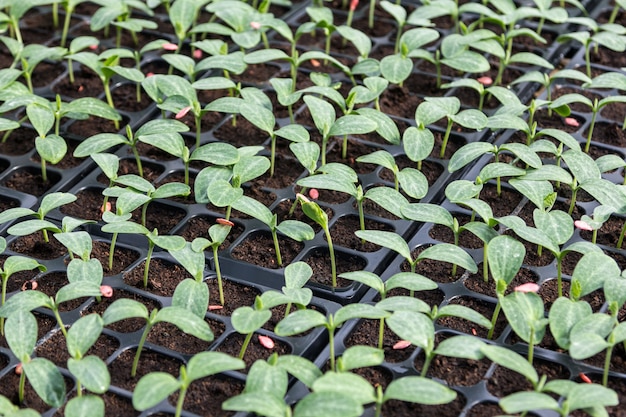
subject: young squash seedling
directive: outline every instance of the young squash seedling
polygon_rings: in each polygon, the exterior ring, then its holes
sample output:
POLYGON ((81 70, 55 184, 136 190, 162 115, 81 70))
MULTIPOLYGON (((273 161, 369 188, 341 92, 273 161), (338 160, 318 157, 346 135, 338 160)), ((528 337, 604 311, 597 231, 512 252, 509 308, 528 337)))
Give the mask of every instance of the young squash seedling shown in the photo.
POLYGON ((277 324, 275 328, 275 333, 279 336, 293 336, 317 327, 324 327, 328 330, 329 340, 329 361, 331 370, 336 370, 334 338, 335 330, 348 320, 357 318, 380 319, 383 317, 389 317, 389 313, 372 305, 366 304, 351 304, 340 308, 334 315, 332 314, 327 317, 323 314, 315 310, 309 309, 298 310, 291 313, 277 324))
POLYGON ((103 329, 103 321, 100 315, 96 314, 88 314, 75 321, 68 330, 66 339, 67 347, 70 357, 67 362, 68 369, 72 375, 76 380, 76 390, 77 398, 91 398, 91 403, 99 403, 96 409, 100 409, 104 410, 104 402, 99 396, 84 395, 83 388, 95 394, 103 394, 108 390, 110 383, 110 375, 107 366, 101 358, 95 355, 87 355, 87 351, 91 348, 101 334, 103 329))
MULTIPOLYGON (((115 105, 112 98, 110 87, 111 80, 115 75, 136 83, 140 83, 145 77, 143 73, 135 68, 127 68, 119 65, 120 59, 125 58, 135 59, 133 52, 127 49, 116 48, 107 50, 98 55, 92 52, 79 52, 72 55, 72 59, 86 66, 98 75, 103 85, 106 101, 111 108, 115 110, 115 105)), ((115 128, 119 130, 119 121, 114 119, 115 128)))
POLYGON ((0 213, 0 224, 16 219, 27 216, 32 216, 36 219, 27 220, 14 225, 8 229, 12 230, 9 234, 19 236, 23 236, 36 232, 34 231, 42 230, 44 241, 49 243, 49 239, 47 231, 50 230, 57 232, 61 231, 55 224, 45 219, 48 213, 53 210, 75 201, 77 198, 74 194, 60 192, 56 192, 45 195, 42 199, 38 211, 23 207, 10 208, 0 213))
MULTIPOLYGON (((360 282, 374 289, 379 292, 381 300, 375 307, 391 312, 401 308, 409 308, 418 311, 429 311, 428 305, 422 305, 423 301, 416 298, 407 299, 401 296, 391 297, 387 298, 387 292, 395 288, 402 288, 410 290, 411 292, 432 290, 437 288, 437 284, 433 281, 419 274, 406 272, 397 273, 384 282, 378 275, 367 271, 354 271, 340 274, 339 277, 360 282), (413 306, 416 301, 419 305, 413 306)), ((380 319, 378 339, 378 349, 383 349, 385 317, 380 319)))
MULTIPOLYGON (((5 259, 3 266, 0 270, 0 278, 2 281, 2 292, 0 302, 0 306, 5 305, 6 298, 7 284, 12 274, 19 272, 37 269, 41 272, 45 272, 47 268, 35 260, 24 256, 16 255, 12 255, 5 259)), ((6 249, 6 240, 2 237, 0 237, 0 254, 6 249)), ((4 324, 5 320, 4 318, 0 318, 0 335, 4 335, 4 324)))
POLYGON ((285 220, 281 222, 278 221, 278 216, 270 211, 265 205, 254 199, 243 195, 233 202, 231 207, 260 221, 269 227, 274 245, 276 256, 276 263, 281 268, 283 264, 278 237, 279 232, 292 239, 299 242, 311 240, 315 237, 315 233, 312 227, 305 223, 297 220, 285 220))
POLYGON ((176 404, 175 416, 180 417, 188 388, 195 380, 224 372, 243 369, 245 365, 243 361, 232 357, 223 352, 199 352, 190 359, 186 365, 182 365, 178 379, 165 372, 152 372, 142 377, 138 382, 133 394, 133 405, 138 411, 143 411, 155 406, 178 390, 178 400, 176 404))
POLYGON ((190 311, 200 318, 204 318, 209 304, 209 289, 204 279, 204 275, 206 260, 203 252, 194 250, 192 243, 186 242, 184 247, 180 249, 169 251, 170 255, 178 262, 192 275, 193 279, 187 278, 178 283, 172 297, 172 306, 184 308, 190 311))
POLYGON ((477 273, 477 268, 476 264, 469 254, 461 248, 452 244, 444 243, 439 243, 425 249, 414 259, 407 243, 401 236, 394 232, 375 230, 361 230, 354 232, 358 237, 367 241, 384 247, 393 250, 406 259, 410 266, 411 272, 415 273, 417 264, 424 259, 430 259, 450 263, 454 265, 459 266, 473 273, 477 273))
POLYGON ((24 309, 19 309, 2 316, 8 317, 6 322, 7 326, 5 335, 7 343, 12 352, 19 361, 20 381, 18 391, 18 402, 20 406, 24 401, 25 382, 26 378, 39 397, 48 405, 54 407, 61 407, 65 401, 66 389, 63 377, 56 365, 46 358, 33 357, 37 338, 38 325, 36 319, 32 313, 24 309))
POLYGON ((521 291, 521 286, 516 288, 514 292, 506 296, 499 294, 498 299, 507 319, 513 330, 522 340, 528 344, 528 363, 533 364, 534 349, 534 345, 540 344, 544 337, 548 320, 545 316, 543 299, 534 292, 540 288, 536 284, 532 286, 531 291, 521 291))
POLYGON ((186 333, 208 342, 212 341, 214 336, 207 322, 200 318, 192 312, 184 308, 173 306, 165 307, 161 310, 154 308, 150 313, 145 306, 139 302, 131 299, 122 298, 113 302, 105 311, 102 316, 104 327, 118 321, 130 318, 141 318, 147 321, 136 351, 130 374, 133 379, 136 376, 137 368, 141 353, 149 332, 155 324, 162 322, 173 324, 181 330, 186 333))
POLYGON ((331 235, 330 233, 328 217, 327 213, 315 202, 309 200, 308 198, 301 194, 297 194, 296 198, 300 203, 302 209, 305 215, 322 227, 326 237, 331 263, 331 278, 333 291, 337 286, 337 274, 335 253, 331 235))
POLYGON ((156 246, 169 251, 182 249, 185 245, 185 239, 180 236, 159 235, 156 228, 151 231, 139 224, 129 221, 115 221, 102 226, 101 231, 107 233, 122 233, 144 235, 148 241, 148 250, 145 261, 143 279, 143 287, 147 288, 148 284, 149 268, 152 254, 156 246))
POLYGON ((219 298, 220 303, 223 307, 225 303, 222 280, 222 276, 219 261, 218 250, 220 245, 224 242, 234 223, 224 219, 218 219, 216 224, 211 226, 208 230, 209 235, 211 240, 200 237, 194 239, 191 244, 192 250, 199 253, 203 253, 205 249, 210 247, 212 250, 216 274, 218 282, 219 298))
POLYGON ((90 156, 121 145, 126 145, 130 147, 134 155, 139 176, 143 178, 143 167, 137 146, 139 141, 144 141, 149 144, 153 136, 156 135, 165 138, 174 138, 182 132, 188 131, 188 127, 181 122, 174 120, 164 120, 156 119, 147 122, 133 133, 130 127, 126 125, 126 137, 119 134, 103 133, 94 135, 86 139, 79 144, 74 151, 73 156, 79 158, 90 156))
POLYGON ((247 349, 255 332, 271 319, 272 313, 269 308, 272 308, 265 306, 260 296, 256 296, 253 307, 247 306, 242 306, 233 311, 231 318, 232 325, 237 332, 245 336, 238 357, 243 360, 247 349))

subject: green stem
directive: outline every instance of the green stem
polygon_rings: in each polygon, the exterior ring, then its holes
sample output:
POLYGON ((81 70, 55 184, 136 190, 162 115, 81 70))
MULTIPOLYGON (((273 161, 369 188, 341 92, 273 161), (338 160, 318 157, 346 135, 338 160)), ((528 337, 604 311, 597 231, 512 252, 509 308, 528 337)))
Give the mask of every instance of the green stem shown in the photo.
POLYGON ((322 141, 321 154, 321 166, 324 166, 326 163, 326 153, 327 143, 329 138, 325 137, 322 141))
MULTIPOLYGON (((596 120, 597 115, 597 111, 593 111, 592 113, 592 117, 590 125, 586 143, 585 148, 585 153, 588 153, 590 148, 590 144, 596 120)), ((596 103, 593 104, 598 104, 596 99, 596 103)), ((596 107, 595 105, 593 106, 596 107)))
POLYGON ((595 244, 596 244, 596 241, 598 229, 594 229, 592 233, 592 243, 595 244))
POLYGON ((558 297, 562 297, 563 295, 562 274, 562 265, 561 258, 557 256, 557 279, 558 297))
POLYGON ((591 44, 589 44, 585 46, 585 54, 586 72, 588 77, 591 78, 591 69, 590 56, 590 52, 591 44))
POLYGON ((610 369, 611 359, 614 345, 610 345, 607 349, 607 351, 605 357, 603 376, 602 382, 603 386, 607 387, 608 381, 608 374, 610 369))
POLYGON ((239 353, 239 359, 243 359, 244 356, 248 346, 251 340, 254 333, 252 332, 247 334, 242 345, 241 349, 239 353))
POLYGON ((149 240, 148 249, 147 255, 144 267, 144 271, 143 278, 144 289, 147 288, 148 283, 148 279, 149 269, 151 258, 155 245, 151 240, 149 240))
POLYGON ((347 157, 348 138, 347 134, 345 134, 342 143, 342 159, 346 159, 347 157))
POLYGON ((273 177, 275 168, 275 163, 276 143, 276 136, 272 134, 271 140, 270 161, 270 176, 273 177))
POLYGON ((45 184, 48 180, 46 166, 46 162, 44 158, 42 156, 41 159, 41 168, 42 180, 45 184))
POLYGON ((22 369, 20 376, 19 382, 18 399, 19 404, 22 405, 24 401, 25 384, 26 378, 24 370, 22 369))
POLYGON ((64 336, 65 339, 67 340, 68 337, 67 330, 60 316, 59 309, 58 311, 58 307, 53 301, 53 306, 52 310, 54 314, 60 329, 60 330, 64 336))
POLYGON ((213 253, 216 273, 218 281, 218 288, 220 303, 223 306, 225 302, 224 299, 224 295, 222 279, 221 271, 219 263, 218 253, 218 249, 217 245, 213 245, 213 253))
POLYGON ((176 408, 175 417, 180 417, 182 413, 183 407, 184 402, 187 390, 187 385, 183 384, 181 388, 179 393, 179 397, 177 401, 176 408))
POLYGON ((608 21, 609 24, 613 24, 615 21, 618 14, 620 7, 617 3, 612 11, 608 21))
POLYGON ((501 306, 499 302, 498 300, 498 302, 492 316, 491 324, 491 328, 489 330, 487 337, 490 341, 492 339, 495 328, 496 323, 500 312, 501 306))
POLYGON ((483 277, 485 284, 486 282, 487 284, 489 275, 488 274, 488 261, 487 250, 488 246, 486 243, 483 248, 483 277))
POLYGON ((384 317, 380 319, 379 328, 378 347, 379 349, 383 349, 384 333, 384 329, 385 321, 384 317))
POLYGON ((279 243, 278 238, 276 231, 277 230, 273 228, 271 232, 272 234, 273 241, 276 254, 276 258, 278 266, 282 266, 282 260, 279 243))
POLYGON ((372 29, 374 26, 374 15, 376 0, 370 0, 369 8, 368 23, 369 28, 372 29))
POLYGON ((568 210, 568 214, 570 215, 572 214, 575 207, 577 191, 577 188, 573 188, 572 191, 572 195, 570 205, 568 210))
POLYGON ((329 329, 329 354, 330 368, 332 371, 336 371, 335 361, 335 357, 334 336, 334 329, 329 329))
POLYGON ((423 367, 420 375, 421 377, 425 377, 430 366, 430 364, 434 356, 431 352, 431 354, 426 354, 425 352, 425 359, 423 367))
POLYGON ((77 396, 80 397, 82 396, 82 388, 81 384, 79 380, 76 380, 76 386, 77 396))
POLYGON ((132 146, 131 148, 133 152, 135 158, 136 166, 137 164, 138 173, 140 177, 143 177, 143 169, 141 159, 137 148, 135 147, 137 146, 132 146))
POLYGON ((626 233, 626 221, 623 226, 621 231, 620 236, 616 245, 617 249, 621 249, 624 238, 624 236, 626 233))
POLYGON ((141 215, 141 222, 142 226, 146 227, 147 210, 149 202, 147 202, 142 206, 141 215))
POLYGON ((201 131, 201 114, 198 114, 193 116, 195 116, 196 138, 196 149, 200 147, 201 131))
POLYGON ((332 283, 333 291, 337 286, 337 275, 335 257, 334 249, 330 232, 329 228, 326 226, 324 230, 327 240, 329 251, 331 263, 331 269, 332 283))
POLYGON ((528 356, 528 361, 531 365, 533 364, 534 346, 534 332, 535 331, 531 330, 528 345, 528 353, 527 358, 528 356))
POLYGON ((44 237, 44 242, 47 243, 49 242, 49 237, 46 229, 42 229, 43 239, 44 237))
POLYGON ((451 131, 453 123, 453 120, 449 117, 448 120, 446 131, 443 139, 442 146, 440 152, 440 158, 443 159, 444 157, 447 145, 451 131))
POLYGON ((189 185, 189 162, 187 159, 184 164, 184 181, 185 185, 189 185))
MULTIPOLYGON (((2 306, 5 304, 6 298, 7 285, 9 276, 2 274, 2 288, 1 301, 0 306, 2 306)), ((4 326, 5 318, 3 317, 1 318, 0 319, 0 335, 4 336, 4 326)))
POLYGON ((110 246, 109 260, 108 261, 109 271, 112 271, 113 267, 113 262, 115 250, 116 241, 118 236, 118 233, 113 233, 110 246))
POLYGON ((135 378, 139 360, 144 345, 148 335, 153 325, 152 321, 153 315, 156 316, 157 309, 155 308, 152 312, 149 319, 146 324, 146 326, 142 335, 139 343, 137 349, 133 362, 131 370, 131 378, 135 378))
POLYGON ((66 11, 63 28, 62 31, 62 36, 60 44, 61 47, 65 47, 68 32, 71 19, 71 16, 73 12, 73 8, 72 7, 68 5, 66 11))
MULTIPOLYGON (((112 97, 108 80, 106 80, 103 84, 105 95, 107 102, 112 109, 115 109, 114 103, 112 97)), ((118 120, 114 120, 114 125, 116 130, 119 130, 120 126, 118 120)))

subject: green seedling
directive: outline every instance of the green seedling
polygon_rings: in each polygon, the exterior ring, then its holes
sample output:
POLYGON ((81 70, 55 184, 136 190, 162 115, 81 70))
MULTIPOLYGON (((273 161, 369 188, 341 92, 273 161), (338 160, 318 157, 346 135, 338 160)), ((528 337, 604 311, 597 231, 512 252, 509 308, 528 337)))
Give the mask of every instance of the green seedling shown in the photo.
POLYGON ((358 237, 367 241, 384 247, 393 250, 402 256, 409 263, 411 272, 415 273, 417 264, 424 259, 430 259, 450 263, 461 267, 473 273, 477 273, 477 266, 473 260, 466 251, 455 245, 446 243, 440 243, 427 248, 424 250, 414 259, 407 243, 401 236, 394 232, 374 230, 355 231, 355 233, 358 237))
POLYGON ((101 230, 106 233, 119 233, 143 235, 148 239, 148 250, 145 261, 143 279, 143 287, 147 288, 148 284, 149 268, 152 255, 155 247, 159 247, 166 250, 178 250, 183 248, 185 244, 185 240, 180 236, 170 236, 166 235, 160 236, 156 228, 152 231, 141 225, 130 221, 117 221, 102 226, 101 230))
POLYGON ((385 317, 389 317, 389 313, 376 307, 366 304, 351 304, 340 308, 335 314, 332 314, 327 317, 318 311, 309 309, 299 310, 291 313, 277 324, 274 332, 279 336, 291 336, 296 335, 317 327, 324 327, 328 330, 330 355, 329 359, 330 363, 330 370, 336 370, 335 357, 334 336, 335 330, 348 320, 357 318, 378 319, 385 317))
POLYGON ((218 253, 219 246, 223 243, 234 224, 234 223, 224 219, 218 219, 216 224, 211 226, 208 231, 211 240, 204 238, 195 238, 191 244, 191 248, 196 252, 203 253, 205 249, 210 247, 212 250, 216 273, 218 282, 219 296, 219 301, 222 306, 225 304, 221 272, 218 253))
POLYGON ((55 224, 45 219, 49 212, 72 202, 76 201, 77 197, 73 194, 60 192, 57 192, 48 194, 42 198, 40 206, 37 211, 22 207, 7 209, 0 214, 0 224, 16 219, 27 216, 32 216, 36 219, 26 220, 12 226, 8 232, 13 235, 23 236, 42 230, 45 243, 49 242, 47 231, 50 230, 57 232, 61 231, 55 224))
POLYGON ((223 372, 243 369, 246 365, 240 360, 219 352, 200 352, 192 357, 186 365, 182 365, 178 379, 167 373, 161 372, 152 372, 142 377, 138 382, 133 395, 133 406, 140 411, 146 410, 155 406, 162 401, 166 399, 172 394, 178 391, 175 416, 181 417, 184 402, 188 388, 196 380, 223 372))
POLYGON ((118 321, 130 318, 140 318, 146 320, 146 324, 143 331, 133 362, 130 375, 135 379, 138 364, 144 344, 150 331, 155 324, 162 322, 173 324, 181 330, 186 333, 208 342, 212 341, 214 336, 208 324, 203 320, 185 308, 172 306, 166 307, 160 310, 155 307, 150 313, 143 304, 131 299, 118 299, 111 304, 105 311, 102 316, 104 327, 118 321))

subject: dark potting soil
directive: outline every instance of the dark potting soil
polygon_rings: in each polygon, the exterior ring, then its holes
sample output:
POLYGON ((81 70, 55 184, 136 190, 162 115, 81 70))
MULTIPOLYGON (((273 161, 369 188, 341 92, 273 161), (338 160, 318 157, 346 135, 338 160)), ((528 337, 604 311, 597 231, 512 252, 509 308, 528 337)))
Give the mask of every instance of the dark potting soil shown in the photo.
MULTIPOLYGON (((429 231, 428 233, 430 237, 438 241, 454 244, 454 234, 451 229, 443 225, 435 224, 429 231)), ((473 249, 483 248, 484 244, 477 236, 466 230, 463 230, 459 235, 458 244, 462 247, 473 249)), ((452 213, 454 217, 458 220, 460 227, 471 221, 471 216, 463 214, 458 214, 452 213)))
POLYGON ((127 284, 135 287, 139 289, 146 290, 157 295, 171 297, 176 287, 184 278, 193 278, 181 265, 173 264, 163 260, 154 258, 150 261, 147 288, 144 288, 143 279, 145 261, 143 261, 130 271, 124 274, 124 280, 127 284))
MULTIPOLYGON (((461 278, 461 277, 465 271, 462 267, 456 267, 456 274, 452 275, 453 265, 450 263, 429 259, 422 259, 416 264, 415 272, 425 276, 438 283, 450 283, 456 281, 461 278)), ((412 259, 417 259, 421 252, 434 245, 427 244, 418 247, 411 252, 412 259)), ((400 267, 403 272, 407 272, 411 270, 409 263, 406 259, 400 267)))
MULTIPOLYGON (((518 373, 510 370, 501 366, 497 366, 494 372, 487 380, 487 388, 489 392, 498 397, 503 397, 519 391, 532 391, 533 387, 530 383, 518 373)), ((569 369, 562 365, 552 362, 539 359, 535 359, 532 364, 540 377, 546 375, 548 381, 555 379, 568 379, 570 375, 569 369)))
MULTIPOLYGON (((188 241, 190 242, 199 236, 210 240, 208 230, 212 225, 216 224, 217 217, 196 216, 189 219, 178 233, 188 241)), ((234 240, 238 238, 245 229, 245 228, 238 223, 235 223, 223 243, 219 246, 219 250, 222 251, 228 249, 234 240)), ((208 251, 212 252, 209 248, 208 251)))
POLYGON ((141 353, 135 378, 131 377, 132 364, 136 353, 136 348, 123 350, 108 366, 111 377, 111 385, 131 391, 135 389, 137 382, 145 375, 152 372, 166 372, 176 377, 178 376, 180 367, 183 363, 172 357, 144 348, 141 353))
MULTIPOLYGON (((593 131, 592 140, 598 142, 609 145, 622 148, 626 146, 626 133, 622 129, 622 125, 617 123, 597 122, 594 127, 593 131)), ((583 134, 585 138, 588 136, 588 129, 583 134)))
MULTIPOLYGON (((246 364, 245 370, 241 370, 241 372, 247 373, 254 362, 258 360, 267 360, 268 357, 275 353, 281 356, 292 353, 292 349, 290 345, 274 337, 268 336, 274 341, 274 347, 270 349, 265 347, 260 343, 258 338, 259 334, 254 334, 251 339, 249 344, 246 349, 243 359, 246 364)), ((246 336, 238 333, 231 333, 216 349, 216 351, 228 354, 234 357, 239 357, 242 346, 246 336)))
MULTIPOLYGON (((37 279, 38 286, 37 286, 36 290, 42 292, 51 297, 54 297, 61 288, 69 284, 66 272, 57 271, 45 274, 37 279)), ((60 312, 64 312, 71 311, 81 306, 89 297, 81 297, 64 302, 57 305, 60 312)))
MULTIPOLYGON (((313 269, 313 275, 310 281, 331 287, 332 283, 331 262, 329 253, 327 248, 316 248, 310 252, 303 260, 313 269)), ((346 272, 356 271, 364 269, 366 265, 366 261, 358 256, 335 250, 337 275, 346 272)), ((337 277, 337 288, 346 287, 350 285, 352 281, 337 277)))
MULTIPOLYGON (((357 345, 362 345, 374 347, 378 347, 379 330, 380 326, 380 320, 362 319, 356 326, 344 342, 345 347, 349 347, 357 345)), ((404 349, 394 349, 393 347, 400 339, 386 324, 384 330, 383 343, 384 357, 386 362, 395 363, 403 362, 409 358, 415 350, 415 346, 412 345, 404 349)))
POLYGON ((41 196, 53 187, 60 180, 59 176, 53 173, 48 170, 48 177, 47 181, 44 181, 40 170, 39 171, 26 168, 13 171, 3 182, 2 185, 8 188, 24 193, 33 195, 38 197, 41 196))
MULTIPOLYGON (((355 232, 360 229, 359 219, 358 216, 350 215, 341 217, 331 226, 330 231, 333 244, 362 252, 374 252, 382 248, 380 246, 369 242, 364 242, 356 236, 355 232)), ((379 222, 371 219, 365 219, 364 226, 364 230, 394 231, 393 227, 386 223, 379 222)))
MULTIPOLYGON (((68 352, 65 338, 60 330, 57 331, 43 343, 37 346, 35 350, 37 357, 42 357, 50 360, 58 366, 63 368, 67 368, 67 362, 70 357, 68 352)), ((86 355, 94 355, 105 361, 112 355, 119 346, 119 341, 115 338, 102 333, 94 344, 86 353, 86 355)))
MULTIPOLYGON (((207 342, 197 338, 182 331, 173 324, 161 322, 155 325, 149 332, 147 340, 149 342, 180 353, 192 355, 208 350, 213 342, 207 342)), ((214 341, 225 331, 225 326, 223 322, 212 319, 205 319, 214 334, 214 341)))
MULTIPOLYGON (((470 274, 463 282, 464 286, 474 292, 496 298, 495 288, 495 284, 490 272, 489 275, 489 280, 485 282, 482 275, 483 267, 482 263, 478 265, 479 274, 470 274)), ((539 276, 531 270, 526 268, 521 268, 506 289, 505 294, 509 294, 513 292, 514 288, 520 285, 531 282, 537 283, 539 280, 539 276)))
MULTIPOLYGON (((90 313, 103 314, 106 309, 115 301, 119 299, 130 299, 139 302, 145 306, 148 310, 149 313, 156 308, 161 308, 161 304, 155 300, 136 294, 136 293, 120 289, 114 288, 112 297, 106 298, 101 298, 100 301, 94 300, 90 306, 84 312, 88 314, 90 313)), ((118 321, 105 326, 109 329, 121 333, 132 333, 140 330, 146 325, 146 320, 142 318, 131 318, 119 321, 118 321)))
POLYGON ((233 258, 267 268, 275 269, 289 265, 304 247, 303 243, 279 235, 278 239, 282 261, 283 265, 278 265, 273 239, 269 232, 258 232, 250 235, 239 244, 232 249, 231 255, 233 258))
POLYGON ((9 249, 20 254, 38 259, 49 260, 57 258, 67 254, 67 249, 57 240, 53 238, 51 233, 48 233, 49 241, 45 243, 42 232, 37 232, 25 236, 21 236, 16 239, 9 245, 9 249))

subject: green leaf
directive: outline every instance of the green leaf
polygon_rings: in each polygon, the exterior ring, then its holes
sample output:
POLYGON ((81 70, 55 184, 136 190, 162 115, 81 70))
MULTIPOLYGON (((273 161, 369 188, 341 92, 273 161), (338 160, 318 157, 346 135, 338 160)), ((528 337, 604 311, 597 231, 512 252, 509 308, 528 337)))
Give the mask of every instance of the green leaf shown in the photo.
POLYGON ((619 277, 621 272, 619 267, 614 259, 602 252, 591 252, 584 255, 578 262, 572 274, 572 286, 576 282, 580 284, 581 290, 579 297, 584 296, 602 287, 606 279, 610 277, 619 277))
POLYGON ((61 161, 67 152, 67 144, 63 138, 54 134, 50 134, 44 138, 38 135, 35 139, 35 146, 41 158, 52 164, 55 164, 61 161))
POLYGON ((213 334, 208 324, 202 319, 192 314, 189 314, 189 311, 180 307, 171 306, 164 308, 158 312, 155 319, 155 323, 162 322, 167 322, 173 324, 184 332, 192 335, 202 340, 209 342, 213 340, 213 334))
POLYGON ((68 363, 68 368, 74 377, 76 377, 85 388, 94 393, 103 394, 108 390, 110 383, 110 375, 107 367, 103 360, 96 356, 91 355, 80 359, 69 358, 68 363))
POLYGON ((323 137, 327 137, 331 127, 335 122, 336 116, 335 110, 331 104, 323 100, 313 96, 305 95, 303 99, 310 112, 316 127, 323 137))
POLYGON ((400 186, 405 193, 412 198, 419 199, 424 198, 428 191, 428 181, 425 175, 417 169, 407 167, 398 172, 398 178, 400 186))
MULTIPOLYGON (((209 290, 207 284, 204 282, 191 279, 186 279, 177 284, 172 300, 172 306, 180 307, 185 309, 202 319, 203 319, 207 311, 209 299, 209 290)), ((203 258, 204 261, 204 255, 199 253, 203 258)))
POLYGON ((86 353, 97 340, 102 332, 103 326, 103 321, 99 314, 89 314, 82 317, 72 324, 67 333, 67 348, 71 357, 76 358, 82 358, 86 353))
POLYGON ((5 335, 7 343, 13 353, 18 360, 23 363, 28 362, 37 342, 37 335, 38 327, 37 322, 34 316, 30 311, 22 310, 17 310, 10 314, 5 323, 5 335))
POLYGON ((491 321, 478 312, 468 307, 462 305, 454 304, 448 304, 438 309, 437 317, 453 316, 463 318, 467 320, 477 324, 487 329, 491 328, 491 321))
POLYGON ((141 303, 135 300, 127 298, 120 298, 122 299, 115 300, 105 311, 102 316, 104 325, 106 326, 118 321, 130 318, 143 318, 148 321, 149 315, 147 308, 141 303))
POLYGON ((501 399, 499 403, 500 407, 508 414, 515 414, 523 412, 542 410, 550 410, 559 411, 560 409, 559 405, 556 400, 546 394, 537 392, 517 392, 501 399))
POLYGON ((260 221, 269 226, 272 223, 273 215, 269 209, 263 204, 257 200, 247 196, 243 195, 232 203, 232 208, 243 213, 255 218, 260 221))
POLYGON ((192 248, 191 243, 186 242, 185 246, 181 249, 169 251, 170 255, 179 263, 193 276, 196 281, 202 281, 206 261, 202 252, 194 251, 192 248))
POLYGON ((391 400, 391 399, 421 404, 431 405, 446 404, 452 401, 457 397, 457 393, 449 388, 433 380, 418 376, 405 376, 391 382, 385 391, 383 401, 391 400))
POLYGON ((347 372, 335 372, 331 371, 327 372, 313 383, 313 391, 316 393, 338 394, 354 400, 363 405, 375 401, 375 394, 374 389, 366 379, 359 375, 347 372))
POLYGON ((405 57, 400 54, 386 55, 380 62, 380 67, 381 75, 390 82, 394 84, 400 84, 409 77, 413 68, 413 62, 411 58, 405 57))
POLYGON ((79 144, 74 151, 73 156, 79 158, 85 157, 102 152, 114 147, 128 142, 126 138, 118 134, 106 133, 100 133, 92 136, 86 139, 79 144))
POLYGON ((104 417, 105 413, 105 405, 103 399, 97 396, 91 395, 82 395, 84 396, 72 398, 65 406, 65 417, 104 417))
POLYGON ((332 125, 328 133, 329 136, 338 136, 370 133, 378 128, 378 124, 374 121, 364 116, 358 115, 345 115, 336 120, 332 125))
POLYGON ((19 292, 8 299, 2 307, 0 307, 0 317, 7 317, 16 311, 27 311, 29 312, 37 308, 42 307, 52 308, 52 303, 50 297, 43 293, 38 291, 25 291, 23 292, 19 292))
POLYGON ((290 314, 276 325, 275 332, 278 336, 290 336, 299 334, 315 327, 325 326, 327 323, 326 317, 318 311, 305 309, 306 310, 298 310, 290 314))
POLYGON ((58 290, 55 296, 55 302, 58 304, 80 298, 85 297, 101 296, 100 288, 100 284, 86 281, 79 281, 77 282, 71 282, 58 290))
POLYGON ((378 186, 378 187, 371 188, 365 193, 365 197, 397 217, 403 218, 402 209, 405 206, 409 204, 408 200, 398 191, 391 187, 378 186))
POLYGON ((300 242, 305 241, 312 240, 315 235, 313 228, 307 224, 303 222, 295 220, 286 220, 277 225, 277 230, 286 236, 290 237, 290 238, 300 242))
POLYGON ((225 207, 231 205, 243 195, 243 189, 239 188, 234 188, 228 181, 217 179, 209 184, 207 191, 207 194, 212 204, 219 207, 225 207))
POLYGON ((496 147, 490 143, 482 142, 473 142, 465 145, 456 152, 453 155, 450 159, 448 166, 448 172, 454 172, 462 168, 478 158, 490 152, 492 153, 496 151, 496 147))
POLYGON ((223 372, 235 370, 239 370, 245 368, 245 363, 241 360, 224 353, 210 351, 208 352, 201 352, 194 355, 189 361, 187 367, 187 376, 189 381, 193 381, 204 377, 217 374, 223 372))
POLYGON ((434 326, 432 321, 424 314, 412 311, 396 311, 386 321, 393 332, 401 339, 406 340, 428 352, 432 351, 434 342, 434 326))
POLYGON ((453 228, 454 224, 454 219, 448 210, 439 205, 424 203, 410 203, 403 207, 401 211, 404 217, 414 221, 425 223, 433 223, 443 225, 449 228, 453 228))
POLYGON ((293 417, 317 417, 321 416, 330 417, 359 417, 363 412, 363 406, 355 399, 336 392, 329 391, 319 393, 315 392, 305 396, 295 407, 293 417))
POLYGON ((282 417, 286 415, 288 407, 282 398, 279 398, 271 393, 261 392, 246 392, 227 399, 227 400, 222 403, 223 410, 236 411, 253 412, 259 415, 270 417, 282 417))
POLYGON ((364 367, 369 367, 378 366, 382 364, 384 360, 384 350, 369 346, 361 345, 355 345, 357 346, 352 346, 346 349, 340 358, 341 364, 340 368, 341 372, 345 372, 364 367))
POLYGON ((499 301, 510 325, 518 336, 527 343, 531 343, 531 337, 533 344, 538 344, 542 341, 548 321, 544 316, 544 309, 543 300, 537 294, 533 293, 514 292, 504 297, 499 297, 499 301))
POLYGON ((100 285, 103 278, 103 269, 102 265, 98 259, 92 258, 87 261, 76 257, 75 259, 71 260, 67 268, 68 282, 88 282, 93 284, 100 285))
POLYGON ((417 260, 430 259, 451 263, 459 266, 473 273, 477 273, 477 268, 476 264, 469 254, 463 249, 452 244, 444 243, 439 243, 427 248, 418 255, 417 260))
POLYGON ((425 127, 420 128, 411 126, 404 131, 402 141, 405 153, 409 159, 415 162, 422 161, 428 157, 434 148, 434 136, 431 130, 425 127))
POLYGON ((23 369, 30 384, 41 399, 47 404, 53 407, 61 407, 65 400, 66 391, 64 379, 58 368, 49 360, 42 358, 35 358, 30 361, 22 363, 23 369))
POLYGON ((589 408, 596 406, 606 407, 607 406, 614 406, 619 404, 617 394, 613 390, 597 384, 577 384, 570 392, 568 396, 569 409, 573 410, 589 408))
POLYGON ((156 405, 176 391, 181 388, 181 383, 170 374, 162 372, 153 372, 144 376, 139 380, 133 393, 132 402, 135 409, 142 411, 152 407, 156 405))
POLYGON ((255 310, 248 306, 242 306, 233 311, 231 318, 232 324, 236 331, 242 334, 249 334, 261 328, 271 317, 271 310, 255 310))
POLYGON ((535 387, 539 380, 537 372, 529 362, 522 356, 504 347, 493 345, 485 345, 482 349, 483 354, 489 359, 501 366, 514 371, 520 374, 529 380, 535 387))
POLYGON ((340 274, 339 277, 359 282, 364 284, 376 290, 378 293, 383 294, 385 291, 384 285, 380 277, 372 272, 364 271, 354 271, 340 274))
POLYGON ((39 137, 45 137, 52 128, 55 120, 53 111, 51 110, 49 106, 45 106, 36 102, 26 105, 26 113, 29 120, 37 132, 39 137))
POLYGON ((503 235, 495 238, 490 241, 487 249, 488 265, 492 275, 496 281, 501 280, 505 281, 508 285, 513 279, 521 267, 525 254, 525 249, 522 243, 508 236, 503 235))
POLYGON ((201 146, 193 151, 190 157, 190 160, 200 160, 212 164, 222 166, 228 166, 236 164, 240 158, 237 148, 230 144, 221 142, 212 142, 201 146))
POLYGON ((379 319, 387 317, 389 313, 369 304, 350 304, 339 309, 335 314, 333 324, 338 326, 347 321, 353 319, 358 318, 379 319))
POLYGON ((481 360, 484 356, 481 350, 485 343, 478 338, 466 335, 458 335, 446 339, 440 342, 434 352, 438 355, 476 360, 481 360))
POLYGON ((401 236, 393 232, 374 230, 357 230, 355 232, 356 236, 367 241, 395 251, 410 262, 412 261, 411 253, 407 243, 401 236))
POLYGON ((570 333, 574 325, 586 317, 592 315, 592 310, 589 304, 584 301, 575 301, 565 297, 560 297, 551 305, 549 313, 549 320, 550 330, 556 341, 559 346, 564 349, 569 350, 570 346, 570 333))

